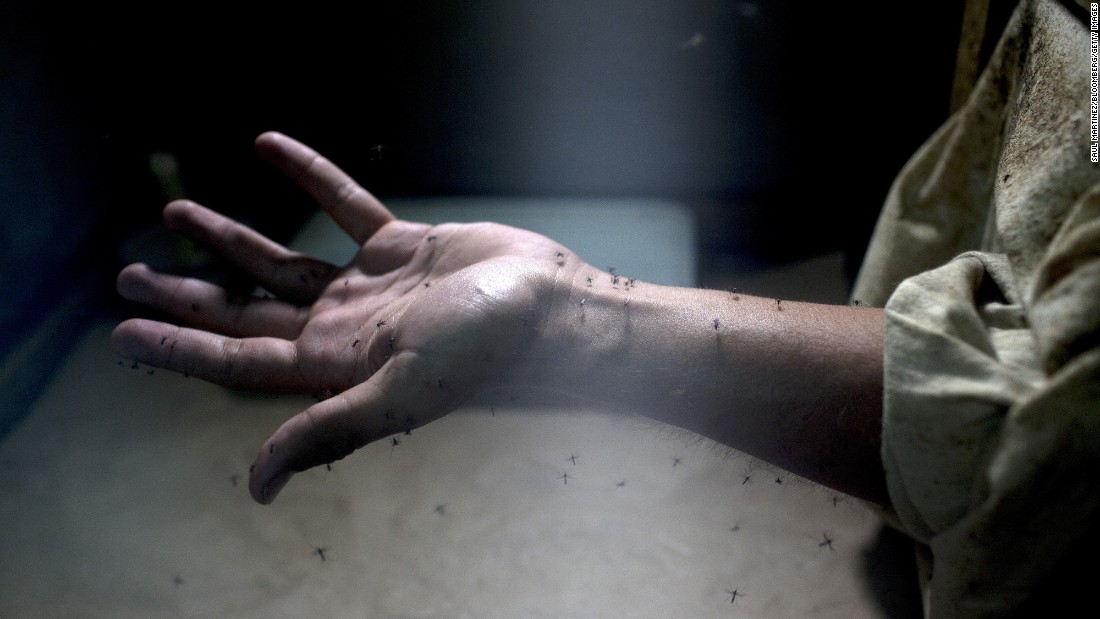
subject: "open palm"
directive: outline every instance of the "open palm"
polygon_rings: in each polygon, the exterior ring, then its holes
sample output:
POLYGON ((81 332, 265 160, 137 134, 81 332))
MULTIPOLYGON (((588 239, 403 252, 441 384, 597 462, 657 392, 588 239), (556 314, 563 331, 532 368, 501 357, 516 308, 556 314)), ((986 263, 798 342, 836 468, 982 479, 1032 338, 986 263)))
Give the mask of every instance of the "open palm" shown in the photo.
POLYGON ((536 342, 555 283, 582 264, 575 256, 548 238, 526 231, 490 223, 429 225, 396 220, 383 205, 330 162, 306 146, 278 133, 265 133, 256 140, 258 154, 308 192, 361 247, 347 266, 337 266, 287 249, 252 230, 199 205, 184 201, 170 203, 163 214, 166 225, 221 253, 276 296, 238 299, 206 281, 157 273, 141 263, 126 267, 118 277, 119 292, 125 297, 168 312, 190 328, 137 318, 118 325, 111 338, 116 351, 144 362, 240 389, 323 395, 325 399, 284 423, 260 450, 249 484, 256 501, 270 502, 294 472, 339 459, 371 441, 414 428, 441 417, 477 393, 501 385, 536 342))

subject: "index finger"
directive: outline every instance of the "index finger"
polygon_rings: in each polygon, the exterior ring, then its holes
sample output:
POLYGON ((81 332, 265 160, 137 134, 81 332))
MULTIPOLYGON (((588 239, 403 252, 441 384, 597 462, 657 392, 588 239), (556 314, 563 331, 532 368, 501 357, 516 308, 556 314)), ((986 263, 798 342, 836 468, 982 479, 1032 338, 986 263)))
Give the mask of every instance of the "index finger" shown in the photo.
POLYGON ((291 179, 314 198, 321 206, 356 243, 362 245, 381 227, 396 218, 378 200, 338 167, 311 148, 279 132, 266 132, 256 139, 256 150, 260 157, 291 179))

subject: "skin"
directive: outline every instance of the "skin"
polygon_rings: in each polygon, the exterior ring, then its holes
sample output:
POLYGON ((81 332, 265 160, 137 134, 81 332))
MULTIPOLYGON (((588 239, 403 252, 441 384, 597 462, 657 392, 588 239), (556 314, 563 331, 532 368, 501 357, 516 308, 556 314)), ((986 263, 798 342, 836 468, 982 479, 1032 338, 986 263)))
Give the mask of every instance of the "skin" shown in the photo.
POLYGON ((490 223, 429 225, 397 220, 379 201, 317 152, 279 133, 264 133, 256 141, 257 154, 307 192, 362 247, 348 265, 332 265, 289 250, 198 204, 178 200, 164 208, 164 225, 218 251, 278 298, 237 300, 209 282, 157 273, 141 263, 128 266, 118 276, 118 291, 128 299, 168 312, 188 327, 142 319, 126 320, 113 331, 110 344, 120 355, 238 389, 332 395, 286 421, 260 448, 249 481, 250 494, 260 503, 270 503, 295 472, 336 461, 364 445, 430 423, 478 395, 500 389, 547 389, 605 409, 641 414, 699 434, 846 493, 886 505, 887 500, 880 456, 883 316, 879 309, 797 303, 714 291, 615 281, 552 240, 528 231, 490 223))

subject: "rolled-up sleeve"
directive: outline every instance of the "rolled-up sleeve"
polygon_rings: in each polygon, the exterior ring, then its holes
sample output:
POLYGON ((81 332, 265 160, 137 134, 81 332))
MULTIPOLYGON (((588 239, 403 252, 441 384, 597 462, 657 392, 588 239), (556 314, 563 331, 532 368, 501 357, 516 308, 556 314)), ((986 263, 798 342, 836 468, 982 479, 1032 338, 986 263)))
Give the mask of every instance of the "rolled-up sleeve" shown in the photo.
POLYGON ((1054 0, 1022 1, 967 103, 922 148, 899 174, 885 205, 853 296, 886 307, 882 455, 891 500, 892 520, 921 544, 925 565, 925 611, 931 617, 987 617, 1048 615, 1051 606, 1091 597, 1088 587, 1067 588, 1067 578, 1096 577, 1096 567, 1080 567, 1073 557, 1096 550, 1100 539, 1100 167, 1089 161, 1089 16, 1054 0))
MULTIPOLYGON (((908 532, 931 548, 932 571, 927 594, 932 616, 993 617, 1035 601, 1028 598, 1044 587, 1046 579, 1071 564, 1072 551, 1095 536, 1100 510, 1100 349, 1077 339, 1062 342, 1079 351, 1049 373, 1038 368, 1037 343, 1043 336, 1012 296, 1011 284, 1001 277, 1009 269, 1003 256, 970 252, 933 271, 906 280, 887 303, 883 455, 893 507, 908 532)), ((1066 298, 1059 295, 1040 302, 1062 306, 1053 313, 1096 316, 1100 296, 1066 298)), ((1057 340, 1068 330, 1078 332, 1085 341, 1096 337, 1059 321, 1057 340)), ((1100 285, 1098 274, 1071 274, 1091 280, 1085 287, 1100 285)))

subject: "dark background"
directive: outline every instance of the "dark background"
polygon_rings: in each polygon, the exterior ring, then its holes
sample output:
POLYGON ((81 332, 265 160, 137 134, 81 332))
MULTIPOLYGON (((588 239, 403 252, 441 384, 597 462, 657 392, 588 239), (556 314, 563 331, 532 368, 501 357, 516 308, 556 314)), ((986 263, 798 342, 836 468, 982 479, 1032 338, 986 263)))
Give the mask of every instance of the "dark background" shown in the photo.
POLYGON ((121 9, 90 3, 63 9, 25 1, 3 10, 0 31, 0 211, 3 223, 0 280, 6 288, 0 316, 1 385, 8 393, 0 434, 67 346, 67 332, 102 310, 123 311, 113 292, 113 276, 125 262, 160 242, 153 230, 169 193, 149 168, 155 152, 172 155, 184 195, 240 219, 278 240, 286 240, 313 208, 301 195, 254 160, 250 142, 264 129, 282 130, 326 154, 379 196, 468 195, 663 197, 689 204, 699 216, 700 266, 705 271, 774 265, 825 252, 844 252, 848 276, 854 275, 889 183, 914 149, 946 118, 962 3, 874 3, 874 10, 838 3, 625 0, 596 2, 474 0, 463 2, 357 3, 353 9, 309 3, 252 12, 226 9, 224 4, 176 3, 121 9))

